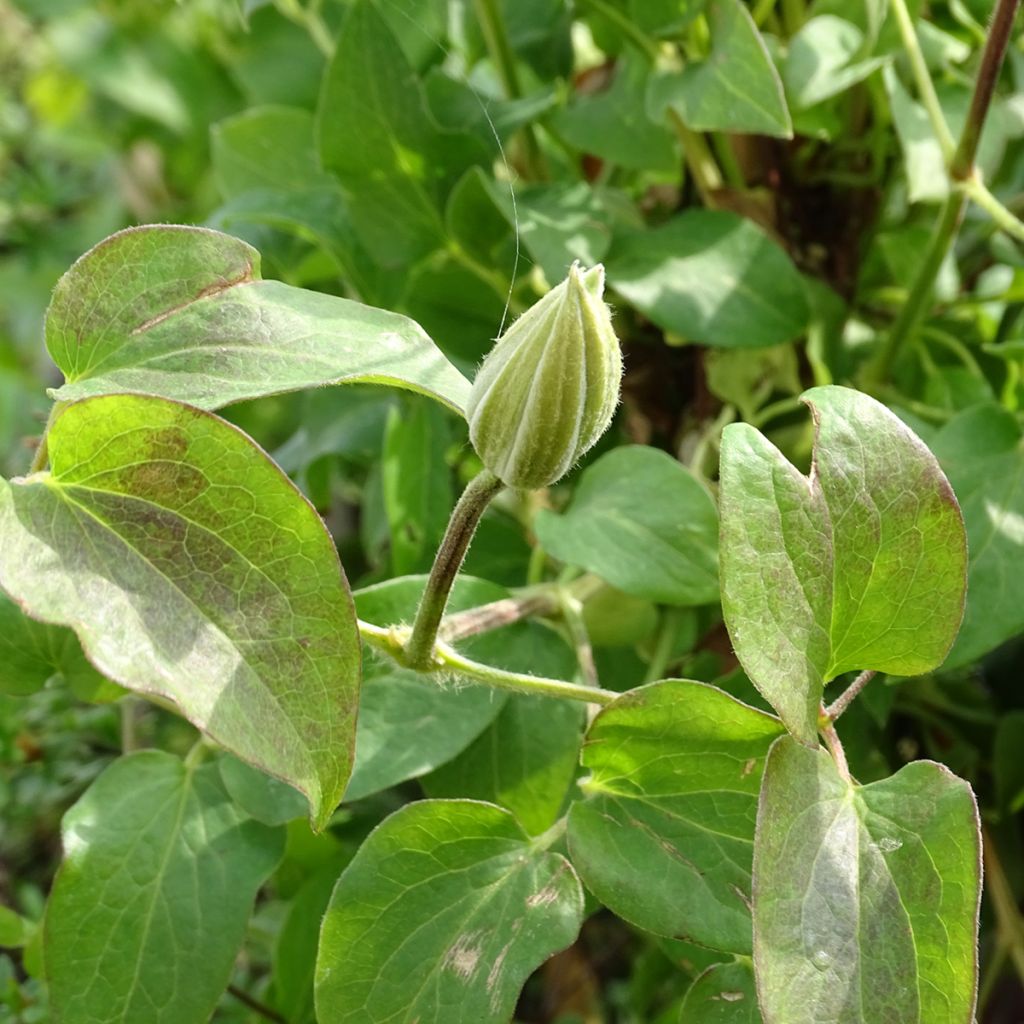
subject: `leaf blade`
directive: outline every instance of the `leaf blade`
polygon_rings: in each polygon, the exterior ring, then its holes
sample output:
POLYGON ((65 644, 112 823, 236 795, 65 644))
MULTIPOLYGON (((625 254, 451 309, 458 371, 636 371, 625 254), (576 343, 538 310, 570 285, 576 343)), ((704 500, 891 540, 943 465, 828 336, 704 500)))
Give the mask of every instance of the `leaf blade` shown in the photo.
POLYGON ((345 299, 259 279, 259 253, 244 242, 205 228, 155 225, 127 229, 108 238, 81 257, 59 281, 46 317, 46 347, 68 380, 53 394, 60 402, 113 393, 154 394, 211 410, 242 400, 336 383, 386 383, 427 394, 461 414, 470 386, 413 320, 345 299))
POLYGON ((383 1019, 419 1020, 421 1024, 503 1024, 511 1017, 521 984, 544 959, 573 942, 582 920, 582 892, 571 866, 560 855, 532 849, 511 814, 492 805, 463 801, 422 801, 399 810, 375 830, 340 877, 324 920, 316 976, 316 1004, 319 1017, 349 1024, 364 1024, 383 1019))
POLYGON ((284 850, 284 832, 255 823, 234 807, 222 787, 216 765, 209 763, 191 769, 169 754, 147 750, 121 759, 106 770, 66 815, 63 828, 65 859, 50 897, 45 920, 45 963, 55 1018, 66 1024, 102 1024, 134 1019, 169 1021, 185 1024, 207 1020, 226 985, 259 887, 275 866, 284 850), (179 970, 188 971, 188 985, 179 984, 179 970))
POLYGON ((332 542, 315 510, 242 432, 210 414, 166 400, 136 396, 110 396, 73 404, 62 413, 50 431, 51 473, 0 484, 0 531, 6 550, 19 555, 0 564, 0 584, 41 621, 73 627, 89 657, 103 673, 128 688, 172 699, 190 720, 243 759, 284 780, 308 796, 314 821, 322 825, 341 797, 350 771, 360 664, 359 641, 351 598, 332 542))

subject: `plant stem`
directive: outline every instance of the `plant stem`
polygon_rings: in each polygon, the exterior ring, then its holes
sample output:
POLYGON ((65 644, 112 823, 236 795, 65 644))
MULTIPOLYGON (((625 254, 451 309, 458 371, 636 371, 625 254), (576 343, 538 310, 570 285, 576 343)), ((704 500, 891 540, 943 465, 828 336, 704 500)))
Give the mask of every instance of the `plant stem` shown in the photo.
POLYGON ((877 674, 876 670, 865 670, 859 674, 841 695, 825 710, 830 722, 833 722, 844 713, 860 693, 877 674))
POLYGON ((572 598, 580 603, 585 603, 606 584, 594 574, 586 574, 568 584, 540 584, 526 589, 517 596, 503 599, 463 611, 444 618, 439 629, 439 636, 448 643, 453 643, 469 637, 503 627, 526 618, 555 616, 562 610, 559 595, 561 591, 567 591, 572 598))
POLYGON ((650 683, 662 679, 670 661, 679 631, 682 609, 676 608, 665 608, 662 613, 654 644, 654 648, 643 679, 644 684, 650 683))
POLYGON ((933 132, 938 140, 944 159, 947 163, 953 159, 955 144, 939 102, 920 44, 915 27, 905 0, 891 0, 891 5, 896 17, 904 48, 910 63, 918 93, 930 120, 933 132))
POLYGON ((614 25, 622 34, 628 40, 647 57, 652 64, 656 62, 660 54, 660 50, 657 42, 640 29, 628 16, 606 0, 582 0, 583 5, 602 16, 614 25))
MULTIPOLYGON (((515 58, 497 0, 474 0, 473 4, 486 45, 508 99, 513 100, 521 98, 523 93, 515 58)), ((543 156, 532 125, 527 124, 522 127, 520 134, 523 144, 524 169, 528 177, 534 180, 542 180, 546 177, 543 156)))
POLYGON ((580 701, 604 706, 610 704, 618 697, 618 693, 553 679, 499 669, 468 659, 446 644, 439 642, 435 648, 435 663, 438 669, 452 671, 475 681, 495 688, 533 695, 580 701))
POLYGON ((997 0, 984 47, 967 118, 950 165, 951 177, 957 181, 966 181, 974 176, 974 163, 982 132, 1009 43, 1013 25, 1021 0, 997 0))
MULTIPOLYGON (((887 380, 904 346, 914 335, 927 310, 938 271, 955 238, 968 196, 962 188, 951 187, 909 296, 886 340, 877 367, 877 383, 887 380)), ((998 0, 984 48, 967 119, 950 161, 949 174, 953 183, 970 181, 975 175, 974 163, 981 134, 1008 44, 1014 18, 1022 0, 998 0)), ((904 31, 904 41, 914 65, 913 50, 921 51, 911 22, 912 43, 904 31)), ((894 0, 898 16, 901 10, 910 19, 903 0, 894 0)), ((920 70, 927 76, 922 57, 920 66, 915 65, 915 73, 920 70)), ((934 90, 929 77, 927 89, 934 97, 934 90)), ((919 92, 923 83, 919 80, 919 92)))
POLYGON ((999 857, 995 843, 987 830, 983 827, 982 831, 985 879, 999 928, 1020 979, 1024 983, 1024 921, 999 857))
POLYGON ((971 178, 962 182, 961 187, 969 199, 986 212, 998 228, 1010 236, 1020 241, 1024 241, 1024 223, 999 201, 983 183, 976 178, 971 178))
MULTIPOLYGON (((609 704, 619 696, 616 692, 597 689, 563 681, 495 668, 465 657, 449 645, 437 640, 429 654, 427 666, 420 670, 423 674, 451 672, 493 688, 602 705, 609 704)), ((404 654, 403 640, 408 630, 400 626, 382 627, 359 619, 358 628, 362 639, 406 667, 410 667, 404 654)))
POLYGON ((946 199, 911 290, 897 318, 886 339, 876 372, 880 382, 887 380, 905 344, 914 334, 927 312, 933 291, 934 281, 957 232, 966 201, 966 196, 960 189, 953 189, 946 199))
POLYGON ((694 184, 704 205, 710 208, 716 208, 718 204, 715 193, 724 187, 723 177, 711 151, 702 135, 690 130, 674 110, 669 109, 668 114, 670 123, 681 143, 688 168, 693 178, 694 184))
POLYGON ((469 482, 453 511, 430 573, 404 653, 407 666, 417 669, 429 668, 435 642, 450 592, 481 518, 488 504, 504 486, 494 474, 485 469, 469 482))
POLYGON ((47 466, 48 462, 48 441, 49 433, 66 404, 62 402, 55 402, 51 408, 37 448, 30 466, 30 473, 42 472, 47 466))
POLYGON ((847 781, 851 780, 849 768, 844 749, 828 712, 822 703, 819 718, 819 730, 832 756, 841 777, 847 781))
POLYGON ((582 614, 583 603, 566 587, 560 587, 559 592, 562 617, 568 631, 576 656, 583 682, 588 688, 599 688, 600 685, 590 640, 582 614))
POLYGON ((286 1018, 274 1010, 254 998, 234 984, 229 984, 226 991, 258 1015, 277 1024, 287 1024, 286 1018))

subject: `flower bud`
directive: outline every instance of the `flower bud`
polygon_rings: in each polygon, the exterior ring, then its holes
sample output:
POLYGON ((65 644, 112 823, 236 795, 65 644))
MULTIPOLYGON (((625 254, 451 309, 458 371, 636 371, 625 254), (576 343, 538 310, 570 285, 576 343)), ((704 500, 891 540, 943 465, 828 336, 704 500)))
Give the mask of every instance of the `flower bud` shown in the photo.
POLYGON ((484 465, 508 486, 527 489, 542 488, 560 479, 597 441, 609 425, 618 402, 622 366, 620 349, 603 296, 604 270, 600 264, 585 272, 574 262, 565 281, 546 294, 507 329, 484 360, 473 383, 467 409, 470 438, 484 465))

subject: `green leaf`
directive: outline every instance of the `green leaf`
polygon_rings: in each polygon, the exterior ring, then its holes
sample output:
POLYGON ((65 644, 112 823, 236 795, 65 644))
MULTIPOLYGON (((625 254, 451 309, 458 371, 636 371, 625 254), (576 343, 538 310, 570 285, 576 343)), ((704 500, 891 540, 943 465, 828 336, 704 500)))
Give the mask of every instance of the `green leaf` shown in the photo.
POLYGON ((791 138, 793 131, 781 80, 748 8, 738 0, 710 0, 707 11, 711 35, 711 50, 705 61, 687 65, 682 71, 670 71, 655 75, 650 84, 646 103, 653 116, 662 117, 666 108, 672 108, 691 130, 748 133, 791 138))
POLYGON ((825 683, 846 671, 870 669, 911 676, 939 667, 949 650, 963 615, 967 541, 955 496, 933 455, 901 421, 872 398, 849 389, 831 386, 811 389, 802 396, 813 414, 816 430, 811 477, 805 477, 758 431, 747 424, 731 424, 723 433, 720 478, 722 604, 735 652, 749 677, 800 741, 817 744, 817 718, 825 683))
POLYGON ((227 198, 258 189, 310 188, 314 185, 330 185, 334 180, 321 169, 315 146, 313 114, 303 109, 283 106, 257 106, 219 122, 211 128, 211 155, 214 173, 220 193, 227 198))
POLYGON ((390 527, 392 572, 397 576, 428 571, 445 532, 454 501, 450 471, 445 458, 451 437, 446 416, 434 404, 421 401, 390 410, 385 433, 382 466, 383 497, 390 527))
POLYGON ((949 668, 966 665, 1024 630, 1024 575, 1016 569, 1024 555, 1024 455, 1021 429, 1014 414, 993 403, 978 406, 960 414, 939 430, 931 442, 932 449, 947 473, 961 504, 967 532, 969 559, 968 594, 963 626, 946 663, 949 668))
POLYGON ((488 187, 494 202, 504 213, 510 224, 518 229, 520 241, 542 270, 547 281, 557 283, 563 279, 573 261, 578 260, 588 267, 599 263, 607 253, 611 240, 610 219, 594 189, 587 183, 533 186, 517 191, 514 198, 500 183, 491 182, 488 187))
POLYGON ((329 866, 312 875, 300 888, 291 902, 274 947, 273 970, 275 999, 274 1005, 285 1014, 288 1024, 315 1024, 314 1001, 314 978, 321 923, 326 912, 338 877, 338 866, 329 866))
POLYGON ((575 939, 583 917, 583 894, 573 869, 562 856, 533 847, 511 814, 491 805, 466 801, 426 801, 409 805, 387 819, 370 836, 339 880, 323 924, 316 976, 316 1005, 319 1018, 341 1024, 364 1024, 385 1020, 417 1021, 421 1024, 508 1024, 521 987, 535 968, 575 939))
POLYGON ((722 950, 751 953, 750 889, 757 796, 767 750, 784 729, 777 719, 734 700, 722 691, 698 682, 672 680, 649 685, 625 694, 596 717, 585 740, 582 763, 592 774, 580 784, 588 798, 572 805, 569 818, 569 853, 587 888, 617 915, 645 930, 722 950))
POLYGON ((645 114, 644 99, 650 74, 647 64, 637 55, 628 54, 616 63, 612 84, 599 95, 578 99, 569 107, 555 114, 551 119, 552 126, 576 149, 625 168, 671 172, 676 170, 678 162, 678 144, 672 132, 665 125, 653 123, 645 114))
MULTIPOLYGON (((513 812, 528 833, 538 835, 550 827, 561 814, 574 775, 585 722, 585 707, 572 702, 512 694, 494 720, 468 748, 422 780, 423 788, 430 797, 464 797, 496 803, 513 812)), ((567 645, 539 647, 540 658, 530 664, 531 673, 556 678, 571 679, 575 670, 574 658, 567 645)))
MULTIPOLYGON (((409 778, 420 776, 451 760, 473 742, 500 713, 508 695, 483 686, 449 683, 403 669, 368 652, 359 715, 355 765, 345 800, 351 801, 409 778)), ((479 661, 515 671, 531 672, 567 664, 568 647, 557 633, 537 622, 521 622, 471 638, 458 646, 461 652, 479 661)), ((356 592, 355 599, 360 618, 381 625, 413 621, 426 578, 421 576, 396 579, 356 592)), ((456 581, 449 604, 449 614, 510 596, 504 588, 461 574, 456 581)))
POLYGON ((841 778, 831 757, 822 749, 808 750, 787 737, 779 740, 768 757, 759 811, 754 870, 755 967, 765 1024, 884 1024, 971 1024, 978 976, 976 935, 980 892, 980 833, 975 799, 968 784, 934 762, 912 762, 890 778, 862 787, 841 778))
POLYGON ((281 825, 303 817, 307 812, 307 802, 301 794, 290 786, 227 753, 218 760, 222 782, 229 795, 245 813, 264 824, 271 826, 281 825))
POLYGON ((283 854, 285 833, 250 820, 227 798, 215 763, 190 766, 163 752, 145 751, 118 760, 97 779, 63 820, 64 860, 49 900, 45 924, 45 961, 54 1019, 66 1024, 113 1024, 124 1021, 172 1021, 176 1024, 200 1024, 208 1020, 227 983, 258 891, 283 854))
POLYGON ((997 723, 993 749, 993 770, 996 785, 997 807, 1002 813, 1017 814, 1024 808, 1024 758, 1020 757, 1024 745, 1024 711, 1014 711, 1001 717, 997 723))
POLYGON ((747 961, 712 966, 698 978, 688 992, 683 1004, 678 1024, 763 1024, 758 1007, 753 970, 747 961))
POLYGON ((14 911, 4 905, 0 905, 0 947, 7 948, 21 948, 32 931, 32 923, 27 921, 14 911))
POLYGON ((829 14, 808 20, 790 41, 788 55, 783 70, 787 92, 794 106, 801 109, 810 107, 842 92, 859 82, 887 63, 887 57, 860 59, 864 52, 864 35, 859 28, 850 22, 829 14))
POLYGON ((888 66, 884 73, 884 80, 889 97, 893 120, 903 153, 903 166, 908 186, 908 197, 911 202, 940 202, 948 195, 948 177, 941 147, 935 135, 924 107, 913 99, 902 84, 893 68, 888 66))
POLYGON ((24 696, 41 689, 52 676, 59 675, 77 692, 100 691, 110 685, 89 663, 74 632, 64 627, 39 622, 26 615, 0 591, 0 692, 17 696, 24 696))
POLYGON ((354 228, 375 260, 387 268, 406 264, 444 246, 444 230, 440 211, 448 189, 469 165, 490 163, 489 148, 471 134, 441 131, 428 114, 420 83, 399 44, 371 0, 355 0, 345 18, 332 61, 326 73, 317 118, 319 150, 324 167, 338 177, 349 200, 354 228))
POLYGON ((645 32, 652 35, 673 37, 678 34, 690 24, 706 8, 706 0, 629 0, 630 18, 645 32))
POLYGON ((718 347, 759 347, 785 342, 802 333, 808 324, 809 311, 802 278, 784 251, 749 220, 726 211, 690 210, 676 216, 661 227, 629 234, 615 241, 605 264, 611 286, 659 326, 690 340, 718 347))
POLYGON ((668 454, 646 446, 624 446, 605 454, 582 474, 569 509, 560 516, 543 509, 536 518, 535 531, 542 546, 552 557, 595 573, 626 593, 658 602, 685 605, 714 603, 718 598, 717 532, 718 518, 713 499, 692 474, 668 454))
POLYGON ((150 226, 118 232, 85 254, 58 282, 46 321, 47 348, 68 382, 54 394, 61 401, 119 392, 151 393, 212 410, 240 400, 334 383, 383 382, 428 394, 461 413, 470 385, 446 360, 415 321, 348 300, 259 279, 259 254, 244 242, 208 229, 177 226, 150 226))
POLYGON ((91 661, 107 676, 132 690, 171 699, 186 717, 237 756, 290 783, 309 798, 313 821, 322 827, 342 796, 350 770, 359 678, 359 641, 351 598, 331 539, 312 506, 243 433, 213 415, 166 400, 136 396, 108 396, 69 405, 51 429, 49 443, 52 472, 0 484, 0 585, 40 621, 73 627, 91 661))

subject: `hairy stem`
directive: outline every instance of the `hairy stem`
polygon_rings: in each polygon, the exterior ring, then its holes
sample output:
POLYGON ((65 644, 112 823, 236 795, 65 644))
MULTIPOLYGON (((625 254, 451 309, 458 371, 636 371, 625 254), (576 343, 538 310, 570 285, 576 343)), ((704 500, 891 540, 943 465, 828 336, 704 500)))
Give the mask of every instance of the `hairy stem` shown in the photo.
MULTIPOLYGON (((465 657, 444 641, 435 641, 426 666, 420 670, 423 674, 450 673, 493 688, 529 694, 602 705, 609 704, 619 696, 616 692, 597 689, 568 682, 495 668, 465 657)), ((410 667, 405 654, 404 634, 408 631, 399 626, 383 627, 360 620, 358 626, 362 639, 371 646, 392 658, 405 667, 410 667)))
POLYGON ((841 777, 848 782, 851 778, 849 768, 844 749, 834 725, 824 705, 822 703, 819 720, 819 730, 832 756, 841 777))
POLYGON ((404 653, 406 662, 410 668, 421 669, 429 667, 439 628, 450 592, 481 518, 488 504, 504 486, 494 474, 485 469, 468 484, 453 511, 430 573, 404 653))
POLYGON ((827 716, 832 723, 844 713, 860 693, 877 674, 876 670, 865 670, 859 674, 841 695, 830 705, 826 709, 827 716))
POLYGON ((615 692, 553 679, 499 669, 468 659, 446 644, 438 643, 436 647, 436 661, 439 669, 451 671, 476 682, 496 688, 532 695, 572 700, 605 706, 613 702, 619 695, 615 692))

